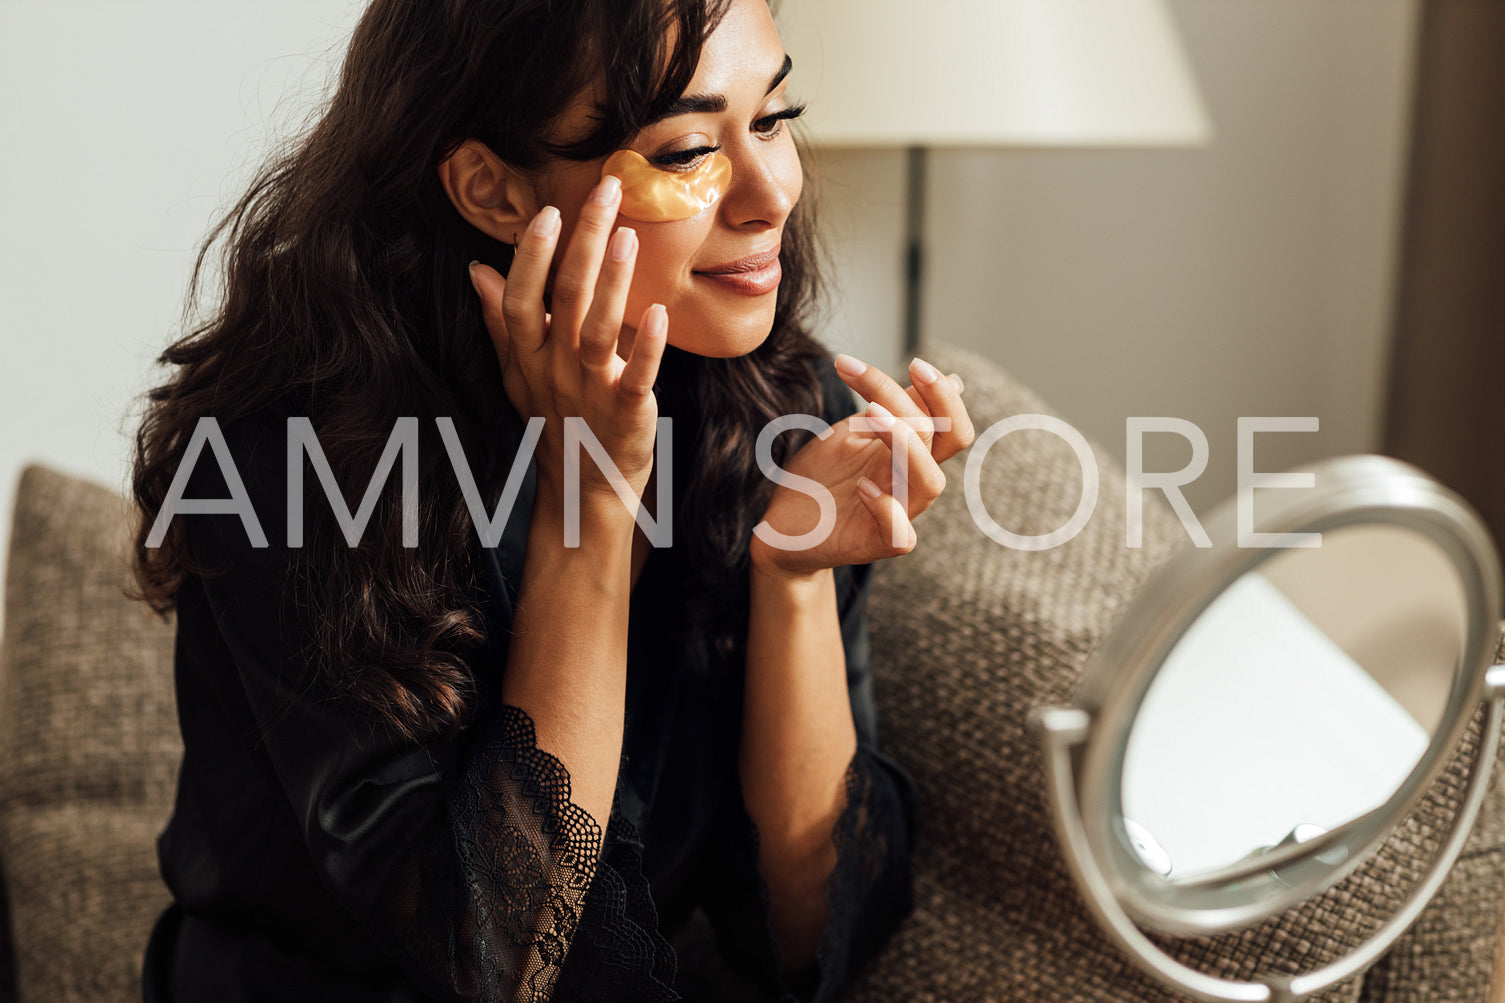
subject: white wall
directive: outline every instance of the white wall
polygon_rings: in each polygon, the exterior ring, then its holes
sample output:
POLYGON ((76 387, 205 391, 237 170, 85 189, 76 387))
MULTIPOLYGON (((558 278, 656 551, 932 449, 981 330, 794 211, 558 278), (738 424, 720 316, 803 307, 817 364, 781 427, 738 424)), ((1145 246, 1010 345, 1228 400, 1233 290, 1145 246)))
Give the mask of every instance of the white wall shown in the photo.
MULTIPOLYGON (((1171 0, 1218 131, 1217 145, 1201 151, 1092 153, 938 152, 932 159, 929 274, 924 322, 929 335, 976 348, 1004 363, 1088 434, 1122 455, 1125 416, 1170 414, 1201 423, 1212 443, 1212 467, 1190 497, 1201 506, 1231 492, 1236 415, 1320 415, 1321 436, 1289 436, 1258 456, 1261 469, 1377 444, 1416 0, 1171 0)), ((268 140, 267 118, 292 123, 315 97, 361 4, 352 0, 266 0, 233 6, 172 0, 0 0, 0 494, 5 512, 0 545, 8 538, 10 501, 22 462, 38 460, 124 488, 131 399, 149 384, 149 363, 175 330, 192 255, 213 214, 233 199, 268 140)), ((898 363, 902 162, 899 154, 868 152, 829 157, 827 193, 843 292, 828 332, 832 344, 879 362, 898 363)), ((1151 448, 1147 461, 1173 470, 1182 457, 1151 448)))
MULTIPOLYGON (((1178 151, 936 151, 931 157, 923 329, 926 337, 962 344, 1003 364, 1083 432, 1123 459, 1126 417, 1171 415, 1194 421, 1211 444, 1208 470, 1186 495, 1202 511, 1234 492, 1237 416, 1318 416, 1320 433, 1264 436, 1255 454, 1256 469, 1273 471, 1321 457, 1379 448, 1417 15, 1416 0, 1170 0, 1218 135, 1210 148, 1178 151)), ((846 313, 835 318, 833 341, 868 345, 877 362, 897 343, 902 155, 861 151, 830 157, 827 169, 838 176, 837 248, 849 256, 846 313)), ((1190 459, 1190 448, 1173 436, 1147 439, 1146 470, 1178 470, 1190 459)))
POLYGON ((0 0, 0 371, 0 494, 4 515, 0 546, 8 541, 15 480, 25 462, 38 461, 124 489, 131 427, 125 416, 135 396, 151 384, 149 366, 175 330, 194 253, 217 210, 230 204, 268 143, 272 122, 295 123, 319 91, 358 9, 350 0, 265 0, 235 5, 184 0, 0 0))

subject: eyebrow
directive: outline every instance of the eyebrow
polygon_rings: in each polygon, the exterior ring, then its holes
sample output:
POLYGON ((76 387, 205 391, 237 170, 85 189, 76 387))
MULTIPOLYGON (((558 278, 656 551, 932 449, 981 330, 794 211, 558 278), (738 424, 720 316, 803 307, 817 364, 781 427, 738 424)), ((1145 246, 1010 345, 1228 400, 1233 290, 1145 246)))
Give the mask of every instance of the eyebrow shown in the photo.
MULTIPOLYGON (((644 127, 674 116, 692 113, 721 113, 727 109, 727 101, 724 95, 715 95, 685 95, 673 102, 662 112, 654 116, 644 127)), ((786 53, 782 65, 772 78, 765 93, 771 93, 792 70, 792 58, 786 53)))

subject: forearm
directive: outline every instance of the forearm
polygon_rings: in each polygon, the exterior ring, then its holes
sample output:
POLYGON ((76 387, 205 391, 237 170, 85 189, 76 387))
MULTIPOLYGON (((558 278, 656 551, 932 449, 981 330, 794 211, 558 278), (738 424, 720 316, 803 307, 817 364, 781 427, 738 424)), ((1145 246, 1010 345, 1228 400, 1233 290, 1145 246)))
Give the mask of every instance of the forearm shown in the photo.
POLYGON ((501 691, 503 701, 525 710, 534 721, 538 747, 558 758, 570 775, 572 801, 591 814, 604 831, 610 815, 623 741, 633 522, 614 498, 615 511, 604 505, 582 505, 580 547, 563 546, 563 507, 541 492, 534 508, 501 691))
POLYGON ((851 712, 832 570, 791 578, 752 573, 745 693, 739 769, 747 812, 760 831, 760 867, 769 886, 771 922, 788 970, 804 968, 814 960, 816 946, 827 920, 823 889, 837 858, 832 832, 845 803, 845 772, 856 751, 856 732, 851 712))

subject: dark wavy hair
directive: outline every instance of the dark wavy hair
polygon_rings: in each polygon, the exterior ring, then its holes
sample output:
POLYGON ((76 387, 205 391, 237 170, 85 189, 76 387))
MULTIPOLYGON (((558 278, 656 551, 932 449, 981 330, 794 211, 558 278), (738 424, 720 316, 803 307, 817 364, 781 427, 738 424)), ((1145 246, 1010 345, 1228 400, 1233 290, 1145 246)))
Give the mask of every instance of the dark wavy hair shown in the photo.
MULTIPOLYGON (((616 150, 686 89, 705 39, 725 14, 726 0, 374 0, 355 29, 329 106, 303 137, 266 165, 201 246, 187 293, 183 333, 156 360, 173 369, 167 381, 146 392, 130 477, 138 511, 133 592, 166 619, 184 576, 213 573, 191 561, 184 519, 175 519, 160 548, 145 543, 199 418, 213 415, 222 426, 293 393, 306 407, 346 498, 359 496, 399 415, 420 417, 420 540, 417 549, 402 548, 398 477, 388 480, 360 547, 304 547, 298 557, 315 605, 313 666, 331 691, 355 698, 380 722, 413 739, 459 731, 475 710, 478 690, 464 654, 484 640, 483 617, 470 595, 479 577, 470 557, 472 521, 432 419, 449 415, 470 458, 483 455, 500 430, 517 425, 465 266, 476 258, 506 273, 513 251, 464 222, 441 189, 436 168, 467 137, 485 142, 504 162, 531 171, 558 159, 591 160, 616 150), (572 99, 602 81, 595 132, 573 144, 552 146, 545 136, 572 99), (224 290, 207 313, 197 309, 210 252, 220 245, 224 290)), ((820 271, 807 187, 782 235, 782 276, 771 333, 756 351, 736 358, 705 358, 668 348, 656 387, 661 414, 676 418, 677 487, 675 546, 692 576, 683 613, 685 628, 722 656, 734 656, 746 641, 748 540, 772 488, 753 463, 755 435, 768 421, 785 413, 819 413, 821 390, 813 362, 826 354, 808 332, 820 271)), ((488 506, 496 504, 507 463, 480 482, 488 506)), ((787 457, 804 440, 790 433, 777 440, 775 457, 787 457)))

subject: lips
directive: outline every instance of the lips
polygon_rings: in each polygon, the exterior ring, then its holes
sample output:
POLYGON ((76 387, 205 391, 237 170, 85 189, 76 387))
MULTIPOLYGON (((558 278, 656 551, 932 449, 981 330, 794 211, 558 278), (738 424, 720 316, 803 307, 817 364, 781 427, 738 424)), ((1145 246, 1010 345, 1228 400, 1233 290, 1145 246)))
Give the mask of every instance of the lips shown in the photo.
POLYGON ((694 274, 733 292, 749 296, 764 296, 774 291, 779 285, 782 275, 778 258, 779 247, 740 259, 710 269, 698 270, 694 274))
POLYGON ((777 261, 780 251, 780 247, 776 247, 771 250, 745 257, 732 262, 704 269, 697 270, 700 274, 713 275, 763 272, 772 264, 777 261))

